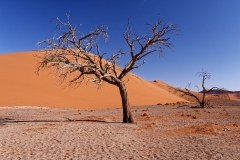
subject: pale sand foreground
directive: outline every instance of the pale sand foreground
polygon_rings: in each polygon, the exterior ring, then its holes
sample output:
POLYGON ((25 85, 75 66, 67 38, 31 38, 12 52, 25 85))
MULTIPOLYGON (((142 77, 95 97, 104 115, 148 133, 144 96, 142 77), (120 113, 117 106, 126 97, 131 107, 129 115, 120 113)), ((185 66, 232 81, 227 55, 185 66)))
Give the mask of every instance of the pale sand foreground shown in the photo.
POLYGON ((32 159, 36 160, 41 159, 119 159, 223 159, 240 160, 240 104, 228 104, 223 106, 219 104, 219 108, 207 109, 176 109, 176 106, 159 106, 137 107, 132 108, 133 114, 137 123, 133 124, 125 124, 121 123, 122 109, 115 109, 92 111, 83 111, 68 109, 55 109, 27 107, 17 108, 0 107, 0 159, 32 159))

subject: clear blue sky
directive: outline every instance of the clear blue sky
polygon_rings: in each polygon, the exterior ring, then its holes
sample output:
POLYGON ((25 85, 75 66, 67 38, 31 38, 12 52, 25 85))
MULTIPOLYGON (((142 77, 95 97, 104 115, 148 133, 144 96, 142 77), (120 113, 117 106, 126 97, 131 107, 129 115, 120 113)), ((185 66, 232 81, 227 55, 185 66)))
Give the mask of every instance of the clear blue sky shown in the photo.
POLYGON ((122 36, 124 32, 128 17, 131 17, 131 25, 135 34, 144 34, 150 29, 143 25, 147 22, 152 23, 156 21, 159 14, 162 19, 175 24, 179 25, 181 30, 179 35, 172 36, 171 40, 174 45, 174 53, 166 49, 164 57, 159 57, 157 53, 146 58, 146 65, 141 68, 134 71, 134 73, 148 80, 160 79, 177 87, 185 87, 190 81, 193 84, 192 89, 195 84, 201 85, 201 79, 195 76, 196 72, 206 69, 212 76, 211 80, 206 82, 206 87, 218 86, 219 87, 224 87, 229 90, 240 90, 240 0, 141 0, 0 0, 0 53, 6 53, 41 49, 35 46, 36 42, 49 38, 54 34, 55 24, 51 22, 51 18, 59 17, 61 20, 66 20, 66 13, 71 14, 71 24, 82 24, 81 30, 86 32, 97 27, 97 25, 106 24, 109 28, 110 39, 107 43, 101 44, 101 51, 110 54, 121 48, 126 51, 129 51, 122 36))

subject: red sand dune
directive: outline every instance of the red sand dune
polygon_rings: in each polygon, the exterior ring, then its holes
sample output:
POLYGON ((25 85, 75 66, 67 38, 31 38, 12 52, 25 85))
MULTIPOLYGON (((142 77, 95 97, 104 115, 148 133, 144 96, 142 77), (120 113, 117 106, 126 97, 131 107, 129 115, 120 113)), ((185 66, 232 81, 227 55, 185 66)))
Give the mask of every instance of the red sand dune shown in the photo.
MULTIPOLYGON (((49 75, 49 71, 42 71, 39 76, 36 76, 34 72, 38 59, 32 55, 37 51, 31 51, 29 52, 23 52, 0 55, 0 106, 33 106, 65 108, 88 109, 100 109, 121 107, 121 98, 117 87, 109 84, 105 83, 103 87, 99 90, 92 86, 83 84, 83 85, 76 89, 68 88, 64 88, 64 85, 56 86, 56 79, 53 75, 49 75)), ((128 74, 129 82, 127 86, 131 106, 153 105, 160 103, 173 103, 179 101, 186 101, 183 99, 174 95, 163 89, 147 81, 132 74, 128 74)))

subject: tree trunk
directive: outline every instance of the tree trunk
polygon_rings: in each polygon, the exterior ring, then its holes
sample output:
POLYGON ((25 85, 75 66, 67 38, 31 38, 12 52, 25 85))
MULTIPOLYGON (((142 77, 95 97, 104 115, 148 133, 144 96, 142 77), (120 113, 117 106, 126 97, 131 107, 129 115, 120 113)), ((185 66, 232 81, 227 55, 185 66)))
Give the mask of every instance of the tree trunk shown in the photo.
POLYGON ((200 106, 201 108, 205 108, 205 102, 203 100, 200 104, 200 106))
POLYGON ((123 123, 134 123, 133 116, 132 118, 131 112, 130 105, 127 93, 126 87, 124 83, 122 82, 121 81, 118 85, 122 101, 123 115, 123 123))
POLYGON ((202 109, 203 108, 205 108, 205 99, 206 93, 204 89, 203 90, 203 96, 201 104, 202 109))

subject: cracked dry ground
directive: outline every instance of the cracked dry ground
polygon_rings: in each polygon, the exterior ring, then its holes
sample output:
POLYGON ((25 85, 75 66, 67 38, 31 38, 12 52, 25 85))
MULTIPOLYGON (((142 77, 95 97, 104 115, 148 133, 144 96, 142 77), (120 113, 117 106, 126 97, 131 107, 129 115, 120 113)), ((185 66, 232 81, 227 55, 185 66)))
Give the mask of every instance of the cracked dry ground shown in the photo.
POLYGON ((239 104, 222 104, 210 109, 176 109, 176 106, 162 106, 132 107, 133 114, 136 122, 135 124, 125 124, 121 123, 122 109, 115 109, 92 111, 83 111, 67 109, 53 109, 32 107, 20 108, 15 107, 10 109, 1 107, 0 112, 0 159, 44 159, 42 160, 50 159, 108 159, 223 159, 240 160, 240 108, 239 104))

